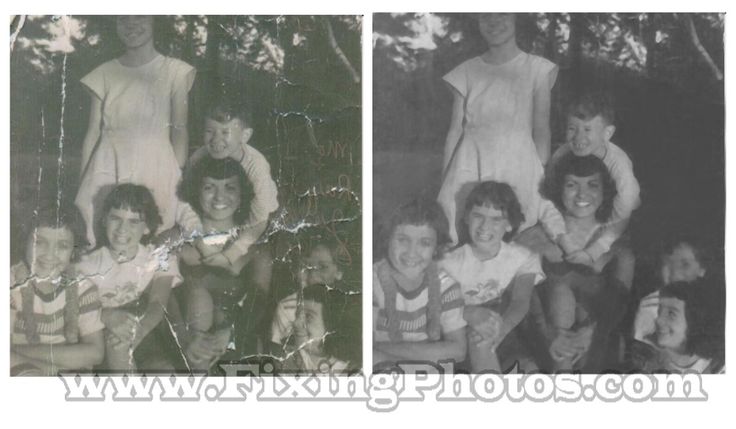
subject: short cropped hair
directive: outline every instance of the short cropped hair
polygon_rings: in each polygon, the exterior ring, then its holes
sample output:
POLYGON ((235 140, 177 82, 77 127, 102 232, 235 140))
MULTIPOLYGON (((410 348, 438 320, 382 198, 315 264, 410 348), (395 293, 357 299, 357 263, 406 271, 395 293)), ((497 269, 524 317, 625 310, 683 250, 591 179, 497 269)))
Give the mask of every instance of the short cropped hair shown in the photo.
POLYGON ((127 209, 140 215, 149 229, 149 233, 142 237, 141 242, 146 245, 156 234, 158 229, 162 224, 162 219, 160 215, 159 209, 151 192, 146 186, 133 184, 118 184, 106 197, 103 204, 96 233, 97 237, 97 242, 103 245, 109 245, 109 241, 105 232, 105 224, 107 216, 112 209, 127 209))
POLYGON ((607 125, 615 125, 615 114, 613 98, 610 94, 602 91, 587 92, 576 98, 569 104, 567 111, 567 115, 583 120, 587 121, 600 116, 607 125))
POLYGON ((464 217, 475 207, 493 207, 503 213, 511 226, 512 230, 504 235, 503 239, 508 242, 514 235, 525 219, 524 215, 517 197, 515 193, 509 184, 501 182, 490 181, 486 181, 478 184, 472 189, 466 200, 465 204, 464 217))
POLYGON ((72 262, 76 261, 88 243, 86 239, 86 225, 84 219, 79 210, 74 204, 62 200, 61 202, 52 201, 42 202, 26 220, 22 227, 22 231, 25 245, 38 228, 46 227, 56 229, 64 228, 69 230, 72 234, 74 241, 74 251, 72 255, 72 262))
POLYGON ((205 118, 224 124, 236 119, 240 120, 245 128, 253 128, 253 116, 251 108, 249 104, 242 100, 235 100, 235 97, 225 97, 223 96, 210 105, 205 112, 205 118))
MULTIPOLYGON (((397 227, 401 225, 410 225, 419 226, 426 225, 435 230, 437 237, 437 250, 443 249, 450 241, 449 234, 449 223, 442 209, 436 201, 422 198, 417 198, 399 207, 390 219, 385 231, 385 235, 383 238, 383 251, 387 254, 389 242, 397 227)), ((440 255, 436 252, 435 257, 440 255)))

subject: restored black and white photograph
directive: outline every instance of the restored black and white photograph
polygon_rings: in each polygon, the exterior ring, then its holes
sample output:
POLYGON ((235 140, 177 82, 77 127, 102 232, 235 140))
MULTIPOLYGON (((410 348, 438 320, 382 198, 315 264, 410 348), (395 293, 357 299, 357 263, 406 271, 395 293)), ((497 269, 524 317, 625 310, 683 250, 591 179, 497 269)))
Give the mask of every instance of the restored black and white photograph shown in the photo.
POLYGON ((10 62, 10 375, 55 375, 63 372, 123 374, 172 373, 223 375, 225 363, 268 363, 271 373, 312 374, 348 374, 362 371, 362 181, 361 16, 236 16, 214 15, 39 16, 11 15, 10 62))
POLYGON ((724 13, 378 13, 373 15, 373 320, 373 371, 395 368, 403 362, 425 362, 457 373, 614 372, 724 373, 725 277, 724 273, 725 181, 724 13))

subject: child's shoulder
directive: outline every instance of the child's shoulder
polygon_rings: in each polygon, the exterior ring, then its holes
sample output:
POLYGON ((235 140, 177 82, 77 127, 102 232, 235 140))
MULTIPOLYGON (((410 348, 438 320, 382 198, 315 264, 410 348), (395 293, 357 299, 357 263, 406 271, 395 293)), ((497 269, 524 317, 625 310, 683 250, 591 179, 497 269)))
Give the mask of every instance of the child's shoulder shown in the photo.
POLYGON ((86 254, 82 255, 79 261, 75 265, 76 272, 82 275, 92 275, 97 273, 102 266, 106 265, 110 265, 105 263, 113 261, 105 247, 99 247, 86 254))
POLYGON ((627 152, 616 144, 612 142, 608 142, 608 148, 607 157, 614 161, 618 163, 623 163, 629 166, 633 164, 627 152))

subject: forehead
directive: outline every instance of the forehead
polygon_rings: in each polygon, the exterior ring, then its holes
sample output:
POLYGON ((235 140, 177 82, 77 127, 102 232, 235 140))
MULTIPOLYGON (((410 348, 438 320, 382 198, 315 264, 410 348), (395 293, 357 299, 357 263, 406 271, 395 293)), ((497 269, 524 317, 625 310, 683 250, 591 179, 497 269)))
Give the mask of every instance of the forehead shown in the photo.
POLYGON ((691 260, 697 262, 695 254, 692 247, 686 243, 679 243, 668 256, 670 258, 675 258, 691 260))
POLYGON ((334 262, 332 255, 330 251, 326 246, 318 245, 311 250, 308 256, 308 259, 323 262, 334 262))
POLYGON ((73 240, 73 234, 68 228, 64 227, 57 228, 53 227, 46 226, 42 226, 35 229, 34 233, 35 239, 42 239, 48 241, 69 241, 73 240))
POLYGON ((583 118, 578 117, 574 113, 568 114, 568 123, 577 125, 586 126, 598 127, 602 127, 606 125, 605 121, 600 114, 593 117, 583 118))
POLYGON ((239 186, 239 180, 238 176, 233 176, 223 179, 217 179, 210 177, 205 176, 202 180, 202 185, 210 185, 223 186, 234 185, 239 186))
POLYGON ((121 219, 132 219, 130 220, 139 219, 137 220, 143 219, 143 215, 140 212, 134 211, 127 207, 121 207, 119 208, 111 208, 107 216, 109 217, 113 217, 121 219))
POLYGON ((401 235, 410 237, 416 239, 423 239, 427 238, 435 240, 436 238, 436 231, 430 226, 426 224, 422 225, 401 224, 396 226, 393 235, 401 235))
POLYGON ((659 305, 662 310, 668 310, 672 311, 676 313, 684 313, 685 302, 677 298, 673 297, 661 297, 659 305))
POLYGON ((323 305, 322 303, 315 301, 311 299, 305 299, 303 302, 303 307, 305 312, 308 312, 320 314, 322 313, 323 305))
POLYGON ((154 18, 150 15, 120 15, 116 17, 116 21, 118 24, 141 23, 152 23, 154 18))
POLYGON ((479 22, 495 22, 501 20, 513 20, 515 14, 511 13, 480 13, 477 18, 479 22))
POLYGON ((589 176, 579 176, 572 174, 565 174, 565 181, 568 182, 586 183, 594 181, 601 181, 601 173, 597 172, 589 176))
POLYGON ((482 205, 474 205, 470 210, 469 214, 476 214, 485 216, 496 217, 505 217, 505 213, 501 210, 497 209, 493 204, 486 204, 482 205))
POLYGON ((209 129, 226 130, 243 130, 243 125, 242 121, 238 118, 234 118, 226 122, 220 122, 216 120, 208 117, 205 121, 205 127, 209 129))

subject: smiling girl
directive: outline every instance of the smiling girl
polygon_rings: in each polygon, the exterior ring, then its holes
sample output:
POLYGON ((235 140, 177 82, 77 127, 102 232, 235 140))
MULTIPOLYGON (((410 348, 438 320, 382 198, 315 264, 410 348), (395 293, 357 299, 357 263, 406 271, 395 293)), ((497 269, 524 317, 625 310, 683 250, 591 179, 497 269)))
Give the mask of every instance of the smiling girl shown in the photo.
POLYGON ((495 349, 528 313, 531 293, 534 286, 544 279, 538 256, 521 246, 507 242, 514 234, 524 220, 516 195, 508 184, 489 181, 475 186, 468 197, 465 208, 465 223, 468 231, 469 242, 449 253, 441 263, 441 267, 456 281, 460 284, 465 304, 464 316, 468 324, 469 355, 472 370, 476 373, 487 370, 501 371, 501 365, 495 349))
MULTIPOLYGON (((186 245, 179 251, 183 262, 182 271, 186 280, 186 320, 190 339, 185 351, 190 367, 206 370, 222 355, 231 339, 235 340, 236 350, 242 355, 246 352, 254 352, 257 339, 254 330, 262 315, 265 303, 256 304, 263 296, 256 286, 246 289, 246 281, 241 273, 252 254, 244 255, 228 263, 228 269, 206 265, 200 253, 191 245, 186 245), (238 325, 239 332, 235 332, 236 321, 238 325), (248 350, 239 350, 242 346, 248 350)), ((193 166, 181 187, 182 198, 190 204, 201 218, 205 233, 204 243, 220 252, 232 246, 237 237, 238 227, 248 215, 254 192, 241 165, 231 158, 216 159, 207 155, 193 166)))
POLYGON ((462 317, 463 305, 459 285, 438 268, 435 261, 441 248, 449 241, 447 220, 437 203, 415 200, 399 208, 387 229, 388 235, 386 257, 373 265, 373 330, 374 334, 373 357, 374 367, 389 366, 399 361, 419 360, 437 362, 443 360, 463 361, 466 353, 465 321, 462 317))
POLYGON ((176 257, 160 251, 149 244, 149 240, 154 236, 161 222, 157 206, 150 191, 142 185, 124 184, 115 187, 108 195, 103 204, 98 241, 102 246, 82 258, 78 266, 78 271, 96 284, 99 290, 102 307, 102 320, 105 326, 107 368, 116 371, 134 371, 138 368, 151 369, 162 369, 169 365, 162 362, 161 346, 165 340, 161 337, 167 331, 155 330, 163 319, 171 289, 181 283, 176 257))

